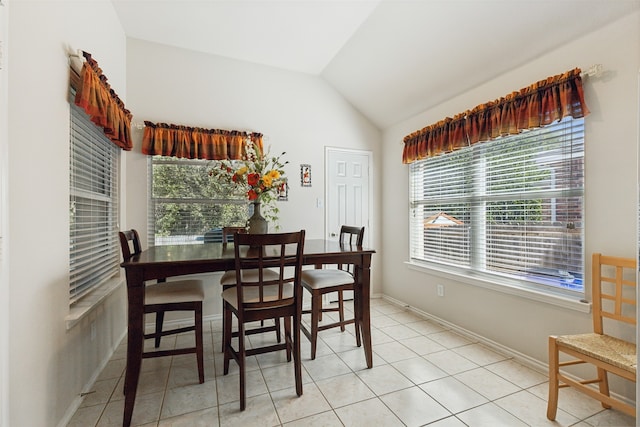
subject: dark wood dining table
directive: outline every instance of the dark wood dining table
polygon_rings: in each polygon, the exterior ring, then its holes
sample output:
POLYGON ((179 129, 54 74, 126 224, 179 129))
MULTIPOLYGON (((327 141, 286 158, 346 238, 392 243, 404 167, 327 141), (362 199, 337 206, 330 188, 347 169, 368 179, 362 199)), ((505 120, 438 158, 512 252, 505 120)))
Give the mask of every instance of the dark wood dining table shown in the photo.
MULTIPOLYGON (((233 244, 213 243, 198 244, 168 245, 151 247, 121 264, 126 273, 128 300, 128 319, 127 360, 125 378, 125 400, 123 426, 130 427, 135 400, 141 365, 144 337, 144 287, 146 281, 184 275, 231 270, 235 268, 235 264, 233 244)), ((355 264, 356 285, 354 291, 354 311, 359 320, 367 367, 372 369, 373 363, 370 317, 370 272, 371 260, 374 250, 352 245, 341 245, 335 241, 316 239, 306 239, 304 246, 303 264, 319 267, 325 264, 355 264)))

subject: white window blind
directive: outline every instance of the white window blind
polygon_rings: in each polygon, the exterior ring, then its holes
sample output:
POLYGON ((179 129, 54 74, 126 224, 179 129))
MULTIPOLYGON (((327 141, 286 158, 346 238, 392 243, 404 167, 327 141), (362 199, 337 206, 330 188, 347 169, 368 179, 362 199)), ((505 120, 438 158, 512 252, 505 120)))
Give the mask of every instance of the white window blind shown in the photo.
POLYGON ((500 279, 529 284, 545 289, 573 293, 583 293, 583 204, 584 182, 584 120, 569 118, 549 126, 479 144, 451 153, 414 162, 410 166, 410 253, 413 261, 435 263, 441 267, 474 272, 500 279))
POLYGON ((151 156, 149 164, 149 204, 148 233, 150 246, 170 244, 200 244, 206 241, 222 241, 221 227, 226 226, 245 226, 248 216, 248 203, 245 194, 230 194, 230 190, 209 175, 209 170, 220 165, 215 161, 192 159, 184 159, 162 156, 151 156))
POLYGON ((118 215, 119 211, 118 197, 118 170, 120 151, 89 118, 79 107, 71 102, 70 136, 70 303, 74 302, 94 288, 119 273, 118 215))

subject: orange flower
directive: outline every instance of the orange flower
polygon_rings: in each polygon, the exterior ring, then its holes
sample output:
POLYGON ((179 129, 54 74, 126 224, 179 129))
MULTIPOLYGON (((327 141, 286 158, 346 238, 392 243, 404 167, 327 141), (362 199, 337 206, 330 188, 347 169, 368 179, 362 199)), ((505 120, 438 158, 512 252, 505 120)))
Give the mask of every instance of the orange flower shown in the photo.
POLYGON ((257 199, 258 198, 258 194, 252 189, 250 189, 247 194, 249 200, 252 201, 257 199))

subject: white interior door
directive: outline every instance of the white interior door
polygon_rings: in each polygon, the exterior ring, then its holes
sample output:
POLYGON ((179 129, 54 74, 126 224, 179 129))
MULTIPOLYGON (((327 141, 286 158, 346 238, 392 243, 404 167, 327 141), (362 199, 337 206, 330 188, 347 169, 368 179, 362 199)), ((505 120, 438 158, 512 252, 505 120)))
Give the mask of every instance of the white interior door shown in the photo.
MULTIPOLYGON (((341 225, 360 226, 365 226, 364 240, 363 245, 368 246, 369 236, 371 232, 369 219, 370 201, 370 170, 372 159, 371 151, 348 150, 332 148, 327 148, 325 153, 326 205, 326 226, 325 231, 327 239, 336 240, 339 236, 341 225)), ((351 292, 344 295, 345 299, 352 299, 351 292)), ((331 302, 336 295, 330 294, 329 298, 331 302)))
POLYGON ((350 150, 331 148, 326 148, 326 155, 326 202, 326 238, 331 239, 337 239, 342 225, 365 226, 364 245, 366 247, 371 231, 369 225, 370 183, 370 167, 372 156, 371 151, 350 150))

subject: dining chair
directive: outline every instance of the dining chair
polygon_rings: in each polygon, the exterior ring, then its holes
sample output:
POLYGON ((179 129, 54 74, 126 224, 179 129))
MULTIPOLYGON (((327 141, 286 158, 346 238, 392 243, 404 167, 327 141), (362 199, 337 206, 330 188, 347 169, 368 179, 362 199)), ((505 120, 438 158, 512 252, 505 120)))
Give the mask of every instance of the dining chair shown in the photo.
POLYGON ((636 260, 632 258, 611 257, 596 253, 592 257, 592 308, 593 332, 581 334, 556 336, 549 336, 549 390, 547 416, 548 420, 555 420, 557 411, 559 388, 570 386, 587 395, 600 401, 604 408, 615 408, 635 418, 636 412, 635 407, 609 394, 608 374, 611 373, 635 383, 637 362, 636 344, 605 333, 603 324, 607 324, 607 331, 617 330, 619 334, 626 327, 631 328, 636 326, 636 260), (596 368, 596 379, 579 380, 574 376, 559 369, 579 364, 589 364, 596 368), (572 359, 560 361, 562 353, 572 359), (597 388, 592 385, 597 384, 597 388))
MULTIPOLYGON (((155 349, 159 347, 161 336, 178 334, 195 330, 195 346, 191 347, 168 350, 160 350, 143 352, 142 358, 150 358, 195 353, 197 359, 199 382, 204 383, 202 303, 204 299, 204 292, 202 280, 186 279, 167 282, 163 281, 156 284, 145 285, 144 314, 155 313, 155 331, 144 335, 144 339, 154 338, 155 349), (189 326, 163 330, 164 313, 173 311, 194 311, 194 326, 189 326)), ((140 254, 142 250, 139 235, 135 229, 118 232, 124 261, 128 261, 132 257, 140 254)))
POLYGON ((227 226, 222 228, 222 240, 223 244, 227 244, 229 242, 233 242, 234 237, 233 237, 235 233, 237 233, 246 234, 248 230, 246 226, 245 227, 241 226, 227 226))
MULTIPOLYGON (((339 327, 343 333, 347 324, 354 324, 355 328, 357 347, 361 346, 360 330, 358 320, 357 302, 354 301, 354 318, 345 320, 343 291, 353 291, 357 278, 354 271, 353 265, 339 264, 334 268, 311 269, 302 271, 302 287, 311 293, 311 309, 302 311, 306 314, 311 314, 310 331, 303 323, 302 330, 311 343, 311 359, 315 359, 316 355, 318 331, 339 327), (337 291, 338 299, 338 307, 323 307, 323 296, 337 291), (321 325, 322 315, 327 312, 338 312, 339 321, 321 325)), ((340 245, 362 246, 364 235, 364 227, 356 227, 343 225, 340 230, 339 241, 340 245)))
POLYGON ((234 242, 236 285, 226 289, 221 293, 224 304, 224 329, 223 333, 224 349, 224 375, 228 375, 230 360, 234 359, 239 366, 240 396, 240 409, 245 410, 246 392, 245 378, 246 372, 246 357, 274 351, 286 350, 287 362, 293 353, 296 392, 298 396, 302 395, 302 371, 300 353, 300 330, 302 303, 301 272, 305 230, 299 232, 272 234, 234 234, 234 242), (246 342, 245 324, 275 318, 284 318, 284 343, 247 347, 246 342), (233 315, 237 318, 237 348, 232 342, 233 315), (266 272, 268 268, 277 273, 277 278, 268 280, 266 272), (249 270, 257 273, 249 276, 244 273, 249 270))
MULTIPOLYGON (((275 331, 278 344, 281 342, 281 327, 279 319, 275 318, 273 325, 265 325, 264 321, 260 321, 260 326, 246 331, 244 332, 248 335, 275 331)), ((245 234, 249 233, 246 227, 227 226, 222 228, 222 238, 223 246, 226 246, 229 241, 233 242, 235 232, 236 233, 245 234)), ((235 269, 224 272, 220 280, 223 291, 228 288, 236 285, 236 280, 235 269)), ((274 271, 267 269, 263 271, 267 280, 275 280, 279 277, 274 271)), ((255 279, 257 276, 257 271, 253 270, 244 271, 247 279, 251 278, 255 279)), ((223 331, 225 322, 223 315, 222 323, 223 331)), ((224 341, 222 344, 222 351, 224 351, 224 341)), ((237 336, 237 332, 235 332, 233 336, 237 336)))

